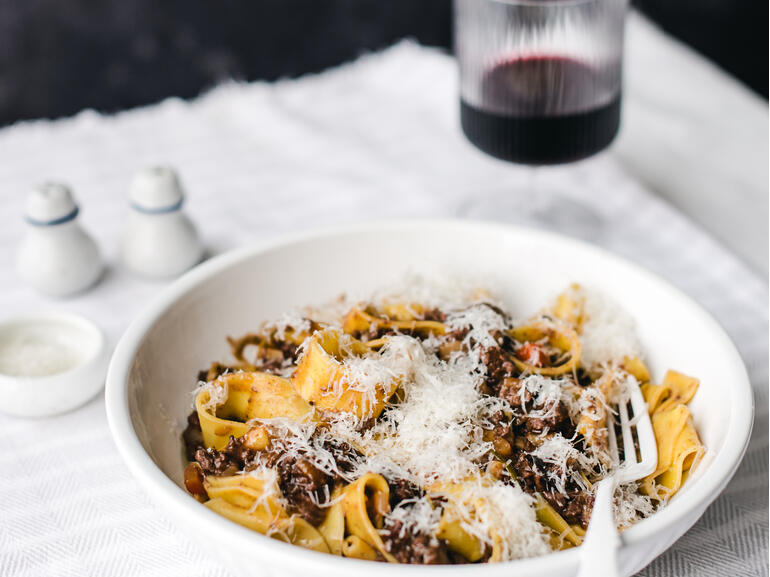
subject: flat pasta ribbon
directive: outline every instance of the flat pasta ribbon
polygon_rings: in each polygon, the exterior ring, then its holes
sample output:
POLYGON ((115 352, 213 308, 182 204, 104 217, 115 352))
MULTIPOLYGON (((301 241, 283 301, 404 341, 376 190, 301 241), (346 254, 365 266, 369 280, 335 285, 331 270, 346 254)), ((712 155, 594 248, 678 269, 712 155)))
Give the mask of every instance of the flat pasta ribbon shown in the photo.
POLYGON ((697 391, 699 384, 698 379, 693 378, 673 370, 668 370, 663 379, 663 386, 668 389, 670 393, 657 410, 664 411, 669 409, 679 404, 688 404, 692 399, 697 391))
POLYGON ((343 329, 346 333, 355 335, 366 334, 372 331, 377 332, 381 330, 391 330, 399 332, 443 335, 446 330, 444 323, 438 321, 422 320, 415 318, 409 307, 405 305, 392 305, 387 310, 389 318, 382 318, 360 308, 354 308, 349 311, 343 322, 343 329))
POLYGON ((645 363, 638 357, 625 357, 621 364, 621 368, 626 372, 632 376, 642 385, 649 382, 651 378, 649 370, 645 363))
POLYGON ((580 285, 576 284, 572 284, 567 290, 558 295, 555 302, 548 312, 552 315, 568 325, 574 330, 579 333, 585 320, 585 300, 579 293, 581 289, 580 285))
MULTIPOLYGON (((246 359, 245 354, 246 349, 252 346, 257 348, 256 356, 258 359, 283 361, 284 357, 276 340, 277 330, 274 328, 266 333, 248 333, 238 338, 226 337, 234 358, 245 368, 251 365, 250 361, 246 359)), ((312 321, 307 321, 309 325, 309 330, 303 330, 299 331, 288 328, 282 332, 281 341, 285 343, 290 343, 298 347, 314 331, 320 328, 318 324, 312 321)))
POLYGON ((585 404, 575 430, 584 437, 586 442, 594 451, 598 458, 609 464, 607 417, 607 399, 612 398, 618 385, 620 374, 612 369, 608 369, 592 385, 582 388, 581 399, 585 404))
POLYGON ((224 510, 228 513, 227 517, 239 523, 262 533, 266 533, 277 519, 288 516, 281 502, 281 493, 275 479, 263 479, 247 474, 238 474, 229 476, 209 476, 203 483, 210 500, 205 503, 207 507, 217 510, 224 510))
POLYGON ((582 536, 577 531, 583 532, 581 527, 569 524, 546 500, 541 494, 537 494, 535 507, 536 517, 539 522, 549 528, 551 532, 550 539, 552 547, 558 550, 562 550, 582 545, 582 536))
MULTIPOLYGON (((579 284, 573 283, 567 290, 558 295, 555 302, 546 313, 558 319, 581 336, 584 324, 588 319, 585 309, 585 297, 579 284)), ((650 373, 644 362, 638 357, 626 357, 621 364, 621 368, 629 374, 635 377, 640 384, 650 382, 650 373)))
MULTIPOLYGON (((460 483, 437 483, 430 488, 448 500, 441 520, 444 526, 444 531, 447 536, 447 547, 452 550, 464 555, 463 550, 478 560, 488 552, 488 547, 485 541, 476 535, 472 535, 464 529, 460 523, 467 520, 467 514, 472 518, 479 516, 483 516, 489 505, 485 498, 468 498, 473 492, 466 492, 465 485, 479 481, 470 480, 460 483), (461 509, 458 505, 464 505, 461 509)), ((491 553, 489 559, 493 562, 498 562, 504 559, 505 546, 502 534, 497 527, 492 526, 486 539, 491 542, 491 553)), ((488 477, 481 477, 481 483, 487 483, 492 482, 488 477)))
POLYGON ((311 417, 313 408, 297 394, 290 380, 270 374, 257 372, 237 372, 223 375, 200 390, 195 401, 204 441, 206 447, 220 450, 226 446, 230 436, 239 437, 247 433, 252 428, 246 422, 252 419, 265 419, 285 417, 300 421, 311 417), (225 399, 219 404, 212 397, 212 393, 221 394, 225 399))
MULTIPOLYGON (((389 501, 390 491, 387 481, 380 474, 366 473, 346 488, 343 503, 347 532, 356 537, 377 552, 389 562, 397 563, 396 559, 385 547, 379 532, 382 527, 383 519, 390 511, 389 501)), ((343 552, 351 553, 364 551, 357 541, 349 542, 343 548, 343 552)))
MULTIPOLYGON (((487 551, 487 544, 477 536, 469 533, 462 527, 463 515, 467 516, 469 509, 471 517, 482 513, 489 504, 483 499, 468 500, 464 495, 473 493, 465 491, 465 483, 438 483, 429 486, 429 491, 447 500, 439 526, 439 530, 436 536, 446 540, 448 549, 461 554, 471 562, 481 559, 487 551), (457 508, 457 503, 467 505, 461 509, 457 508)), ((536 493, 535 512, 537 520, 549 530, 552 546, 558 550, 582 544, 582 539, 576 532, 546 500, 542 495, 536 493)), ((490 560, 496 562, 504 560, 504 547, 502 534, 493 526, 487 536, 492 543, 490 560)), ((516 478, 510 467, 503 461, 515 482, 516 478)), ((481 483, 491 482, 490 479, 482 477, 481 483)), ((467 483, 473 483, 478 481, 471 480, 467 483)))
MULTIPOLYGON (((208 509, 263 535, 320 552, 373 561, 399 562, 388 549, 406 536, 388 534, 400 518, 391 512, 389 483, 384 476, 369 472, 348 484, 340 480, 344 461, 339 460, 337 451, 376 455, 378 445, 365 443, 367 428, 381 415, 387 403, 408 402, 409 378, 416 371, 414 351, 390 333, 407 333, 421 338, 448 333, 447 325, 441 321, 447 313, 407 302, 387 302, 372 306, 357 305, 344 315, 341 328, 329 328, 310 320, 301 324, 307 329, 267 329, 229 340, 237 363, 233 368, 215 362, 204 376, 209 380, 196 394, 195 404, 204 447, 223 451, 232 437, 240 438, 236 448, 267 452, 252 461, 246 453, 215 455, 225 465, 212 467, 200 457, 185 469, 184 484, 208 509), (315 428, 323 418, 332 424, 340 411, 356 417, 361 447, 353 440, 327 446, 325 425, 315 428), (316 526, 289 512, 296 503, 284 497, 281 486, 288 492, 299 489, 317 505, 322 492, 325 496, 323 520, 316 526), (274 436, 278 431, 260 419, 286 419, 308 425, 308 438, 282 444, 274 436), (340 470, 315 461, 312 457, 321 448, 331 453, 340 470), (297 367, 291 379, 255 370, 255 366, 285 374, 297 367), (287 453, 293 467, 283 467, 287 453)), ((518 354, 511 356, 500 390, 520 385, 520 376, 541 375, 556 381, 576 435, 580 435, 579 449, 608 460, 608 400, 614 401, 629 374, 639 382, 651 416, 659 457, 655 472, 640 483, 639 491, 663 501, 678 491, 704 452, 687 405, 697 391, 698 380, 670 370, 660 385, 650 383, 650 371, 638 356, 589 367, 581 365, 581 334, 588 321, 586 299, 578 285, 572 285, 547 312, 524 325, 494 335, 504 356, 511 355, 510 340, 515 341, 518 354)), ((483 441, 491 441, 493 462, 478 458, 479 472, 449 482, 449 476, 422 488, 435 506, 430 517, 431 546, 438 544, 443 561, 494 562, 512 558, 519 534, 505 524, 504 497, 492 484, 511 481, 521 488, 509 459, 513 454, 509 441, 503 445, 484 425, 483 441), (511 479, 501 479, 505 467, 511 479), (445 548, 457 555, 444 556, 445 548)), ((562 500, 551 505, 540 490, 519 502, 528 508, 526 530, 535 529, 539 546, 549 542, 553 550, 581 546, 585 532, 579 524, 571 525, 559 512, 562 500)), ((516 429, 515 446, 530 453, 547 438, 541 427, 516 429)), ((451 364, 454 353, 471 352, 474 345, 460 339, 438 339, 437 359, 451 364)), ((581 490, 589 491, 601 472, 594 465, 582 472, 581 490)), ((513 427, 513 417, 505 412, 499 423, 513 427)), ((376 441, 390 433, 376 429, 371 434, 376 441)), ((193 428, 196 454, 201 441, 193 428)), ((529 400, 520 392, 523 413, 529 400)), ((403 530, 414 530, 409 517, 403 530)))
POLYGON ((342 545, 341 554, 346 557, 372 561, 376 561, 379 557, 377 551, 356 535, 348 535, 344 540, 342 545))
POLYGON ((544 341, 559 350, 567 356, 565 360, 555 366, 539 367, 513 356, 512 361, 520 371, 552 377, 574 372, 580 362, 581 346, 577 332, 565 325, 554 325, 543 323, 528 324, 510 330, 508 334, 516 341, 524 343, 535 343, 539 341, 544 341))
POLYGON ((486 544, 476 536, 470 534, 462 526, 464 520, 460 511, 454 504, 460 500, 464 491, 463 483, 435 483, 429 487, 429 491, 447 500, 439 524, 439 529, 435 537, 446 540, 448 549, 464 556, 469 562, 475 562, 482 558, 486 550, 486 544))
POLYGON ((294 516, 285 519, 280 519, 272 530, 266 534, 272 538, 288 543, 323 553, 330 553, 330 549, 320 532, 308 522, 300 517, 294 516))
POLYGON ((343 486, 339 485, 332 491, 330 502, 333 504, 328 508, 326 516, 323 522, 317 527, 327 544, 331 553, 337 555, 341 555, 343 550, 345 535, 345 514, 342 500, 342 496, 344 492, 343 486))
MULTIPOLYGON (((575 525, 571 525, 551 506, 542 494, 535 492, 535 512, 537 520, 549 530, 549 539, 553 548, 559 550, 582 545, 582 538, 585 534, 581 527, 575 525)), ((515 472, 508 462, 503 458, 495 453, 495 458, 502 462, 512 480, 518 485, 519 482, 515 472)))
POLYGON ((245 527, 279 540, 329 554, 330 549, 320 531, 300 517, 288 515, 281 501, 281 494, 275 478, 264 479, 247 474, 217 477, 213 476, 206 479, 204 485, 210 498, 204 505, 223 516, 245 527))
POLYGON ((399 384, 398 378, 392 378, 385 382, 377 383, 372 390, 356 390, 355 376, 344 363, 345 359, 352 356, 362 356, 368 354, 376 354, 364 343, 332 330, 316 332, 306 346, 305 352, 292 379, 295 387, 303 399, 320 410, 353 413, 359 420, 377 418, 384 408, 386 402, 396 390, 399 384))
POLYGON ((646 385, 641 388, 649 407, 654 432, 658 448, 658 463, 655 471, 643 480, 640 487, 643 492, 660 500, 665 500, 674 495, 705 452, 694 425, 691 413, 686 405, 693 397, 699 385, 698 380, 674 371, 667 371, 662 385, 646 385))

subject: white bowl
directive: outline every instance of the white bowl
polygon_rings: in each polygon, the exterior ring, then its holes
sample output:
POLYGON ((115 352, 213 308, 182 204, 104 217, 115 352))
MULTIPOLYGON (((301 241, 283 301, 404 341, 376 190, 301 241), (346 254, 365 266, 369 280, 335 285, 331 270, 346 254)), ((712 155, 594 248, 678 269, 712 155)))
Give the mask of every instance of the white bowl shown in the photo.
POLYGON ((0 323, 0 354, 21 355, 21 349, 27 350, 30 358, 23 374, 6 374, 0 365, 0 411, 11 415, 25 417, 37 417, 50 416, 68 411, 80 406, 96 395, 104 384, 109 355, 104 334, 94 323, 82 316, 63 312, 36 312, 4 318, 0 323))
POLYGON ((660 378, 668 367, 699 377, 702 385, 690 405, 697 427, 710 455, 666 508, 624 532, 619 558, 624 576, 637 572, 670 546, 695 523, 732 477, 747 446, 753 419, 753 396, 740 355, 719 325, 688 297, 643 269, 590 245, 545 232, 469 221, 407 221, 364 224, 326 232, 302 234, 225 254, 194 269, 165 290, 126 331, 113 356, 107 379, 107 412, 114 439, 126 463, 153 500, 191 538, 245 576, 328 574, 338 576, 414 574, 467 575, 567 576, 576 573, 578 558, 576 549, 504 564, 428 567, 398 567, 325 555, 269 539, 231 522, 196 502, 182 487, 184 460, 180 433, 191 406, 197 372, 213 360, 228 358, 225 336, 242 334, 294 307, 325 302, 344 292, 360 294, 393 284, 409 272, 422 271, 478 279, 480 286, 492 282, 515 314, 524 316, 538 310, 572 281, 600 289, 619 303, 634 317, 653 375, 660 378))

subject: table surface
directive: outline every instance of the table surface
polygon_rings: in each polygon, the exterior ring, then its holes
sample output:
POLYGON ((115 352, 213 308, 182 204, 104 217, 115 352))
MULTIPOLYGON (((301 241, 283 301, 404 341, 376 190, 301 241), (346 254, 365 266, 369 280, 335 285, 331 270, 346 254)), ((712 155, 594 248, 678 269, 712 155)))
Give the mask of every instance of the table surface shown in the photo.
MULTIPOLYGON (((64 121, 26 123, 0 130, 0 206, 6 218, 0 233, 0 312, 50 308, 87 314, 105 329, 113 345, 137 311, 165 285, 135 278, 117 264, 118 231, 127 214, 126 187, 135 170, 153 163, 169 163, 179 170, 188 192, 186 209, 197 223, 211 255, 285 231, 377 218, 412 216, 446 216, 487 219, 554 230, 601 245, 650 269, 684 290, 715 315, 733 338, 747 364, 756 397, 757 415, 750 448, 735 478, 696 526, 641 575, 767 575, 767 384, 768 380, 767 199, 767 108, 749 92, 634 14, 629 22, 624 124, 618 143, 609 151, 578 164, 544 169, 508 165, 483 156, 464 140, 458 127, 455 66, 448 56, 407 42, 327 73, 273 84, 227 84, 188 104, 177 99, 110 117, 87 111, 64 121), (94 290, 67 300, 53 301, 29 292, 14 275, 15 250, 24 231, 21 216, 26 190, 46 178, 70 182, 81 204, 81 221, 101 245, 109 270, 94 290), (731 121, 717 114, 722 107, 736 112, 731 121)), ((26 420, 0 416, 0 489, 5 497, 0 516, 0 576, 60 575, 230 575, 225 568, 172 527, 149 502, 121 461, 110 438, 101 395, 80 409, 52 419, 26 420)))

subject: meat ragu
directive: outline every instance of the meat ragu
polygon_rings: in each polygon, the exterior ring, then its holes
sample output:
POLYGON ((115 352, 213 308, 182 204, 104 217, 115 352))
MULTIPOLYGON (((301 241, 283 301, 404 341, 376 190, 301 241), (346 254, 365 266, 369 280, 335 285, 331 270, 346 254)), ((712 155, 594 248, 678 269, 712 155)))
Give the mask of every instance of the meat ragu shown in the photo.
MULTIPOLYGON (((328 553, 379 561, 415 564, 448 564, 495 562, 545 554, 550 551, 580 545, 591 517, 594 485, 619 465, 607 444, 608 405, 624 394, 624 385, 633 378, 662 401, 653 410, 682 410, 697 389, 697 380, 672 372, 654 389, 634 335, 616 335, 596 321, 598 296, 573 286, 541 314, 519 323, 486 293, 434 302, 380 297, 364 303, 352 303, 343 315, 338 302, 317 319, 310 313, 293 315, 238 338, 230 338, 232 362, 210 364, 198 374, 199 390, 183 436, 188 463, 184 478, 187 490, 209 508, 256 531, 328 553)), ((670 486, 672 463, 659 463, 659 472, 635 486, 621 488, 633 497, 633 507, 623 507, 622 528, 655 511, 680 485, 670 486)), ((699 441, 677 448, 691 465, 704 450, 699 441)))

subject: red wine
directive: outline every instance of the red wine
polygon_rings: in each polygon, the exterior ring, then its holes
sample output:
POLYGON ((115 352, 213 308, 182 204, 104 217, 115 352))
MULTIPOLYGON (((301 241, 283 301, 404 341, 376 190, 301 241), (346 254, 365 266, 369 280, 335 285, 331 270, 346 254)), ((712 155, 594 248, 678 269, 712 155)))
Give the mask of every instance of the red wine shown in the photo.
POLYGON ((546 56, 510 60, 497 65, 486 72, 481 80, 479 93, 480 105, 474 105, 461 98, 461 124, 466 137, 480 149, 493 156, 509 161, 534 164, 550 164, 568 162, 585 158, 605 148, 617 134, 620 118, 620 91, 614 90, 599 71, 586 64, 567 58, 546 56))

